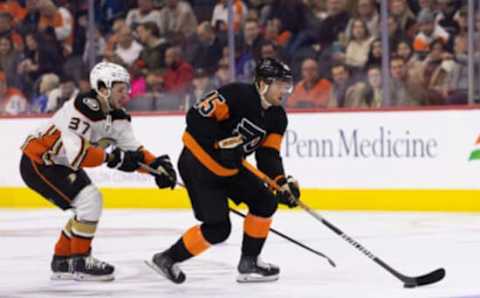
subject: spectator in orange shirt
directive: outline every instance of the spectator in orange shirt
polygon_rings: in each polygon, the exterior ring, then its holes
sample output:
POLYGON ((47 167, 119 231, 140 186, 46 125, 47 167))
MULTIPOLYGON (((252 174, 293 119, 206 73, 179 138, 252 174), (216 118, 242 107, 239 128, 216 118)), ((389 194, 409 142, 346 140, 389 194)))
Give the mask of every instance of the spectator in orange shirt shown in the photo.
POLYGON ((328 102, 331 89, 331 84, 328 80, 320 78, 317 60, 311 58, 307 58, 303 61, 301 70, 302 72, 302 80, 298 83, 296 85, 292 94, 288 99, 287 103, 287 107, 294 108, 323 108, 327 107, 328 102))
POLYGON ((20 24, 26 15, 27 13, 25 8, 23 8, 18 2, 20 1, 10 0, 6 0, 8 1, 4 1, 0 2, 0 12, 5 12, 12 16, 12 20, 17 24, 20 24))
POLYGON ((21 91, 15 88, 8 87, 6 80, 5 74, 2 72, 0 72, 0 114, 15 115, 26 112, 28 105, 27 101, 21 91))
POLYGON ((12 27, 13 21, 13 19, 10 13, 6 12, 0 12, 0 37, 7 37, 11 39, 16 50, 21 51, 22 51, 24 45, 22 36, 15 31, 12 27))

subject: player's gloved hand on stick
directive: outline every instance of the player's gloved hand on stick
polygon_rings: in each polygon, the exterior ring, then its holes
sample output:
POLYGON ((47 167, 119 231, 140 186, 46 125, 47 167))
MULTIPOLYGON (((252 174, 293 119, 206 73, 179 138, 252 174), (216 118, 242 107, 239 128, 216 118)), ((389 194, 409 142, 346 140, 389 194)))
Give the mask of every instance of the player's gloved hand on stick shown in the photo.
POLYGON ((300 191, 298 181, 291 176, 286 176, 288 177, 283 177, 279 179, 278 183, 282 190, 276 192, 276 197, 279 203, 286 205, 290 208, 298 207, 298 201, 300 197, 300 191))
POLYGON ((107 154, 106 161, 108 167, 120 170, 126 172, 133 172, 139 168, 138 162, 143 162, 144 158, 143 152, 139 151, 124 151, 119 148, 115 148, 112 152, 107 154))
POLYGON ((241 135, 237 135, 220 140, 215 145, 216 149, 220 149, 219 154, 221 164, 228 168, 239 168, 241 164, 243 157, 243 151, 242 147, 243 143, 243 139, 241 135))
POLYGON ((165 188, 170 187, 172 190, 176 186, 177 176, 176 172, 170 159, 168 155, 163 155, 156 158, 149 166, 155 169, 158 169, 164 173, 160 175, 155 173, 154 174, 156 183, 159 188, 165 188))

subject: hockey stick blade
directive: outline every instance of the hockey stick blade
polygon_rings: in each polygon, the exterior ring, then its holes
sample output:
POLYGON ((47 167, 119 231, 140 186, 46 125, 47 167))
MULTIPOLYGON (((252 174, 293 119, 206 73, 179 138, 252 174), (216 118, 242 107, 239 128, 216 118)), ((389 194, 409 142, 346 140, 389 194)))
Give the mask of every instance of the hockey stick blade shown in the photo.
POLYGON ((411 277, 403 276, 403 278, 401 278, 404 283, 404 287, 407 288, 413 288, 415 287, 427 285, 435 283, 443 279, 444 278, 446 273, 444 268, 440 268, 438 269, 433 271, 427 274, 421 276, 415 277, 411 277))

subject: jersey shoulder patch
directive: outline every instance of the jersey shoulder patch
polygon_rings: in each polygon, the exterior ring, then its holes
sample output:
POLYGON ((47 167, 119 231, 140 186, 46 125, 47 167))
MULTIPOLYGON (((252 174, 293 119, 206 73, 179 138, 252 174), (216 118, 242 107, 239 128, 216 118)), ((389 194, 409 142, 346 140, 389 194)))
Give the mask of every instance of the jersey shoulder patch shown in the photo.
POLYGON ((131 122, 131 117, 125 109, 117 109, 112 111, 111 110, 110 114, 112 118, 112 121, 119 120, 126 120, 129 122, 131 122))
POLYGON ((267 126, 268 124, 268 129, 267 129, 269 133, 275 133, 283 135, 285 132, 287 128, 288 124, 288 120, 287 115, 285 109, 281 106, 272 106, 266 111, 265 115, 266 119, 267 126))
POLYGON ((101 109, 101 106, 99 101, 94 94, 90 93, 82 94, 77 96, 74 102, 74 106, 80 113, 92 121, 99 121, 105 119, 105 115, 101 109))

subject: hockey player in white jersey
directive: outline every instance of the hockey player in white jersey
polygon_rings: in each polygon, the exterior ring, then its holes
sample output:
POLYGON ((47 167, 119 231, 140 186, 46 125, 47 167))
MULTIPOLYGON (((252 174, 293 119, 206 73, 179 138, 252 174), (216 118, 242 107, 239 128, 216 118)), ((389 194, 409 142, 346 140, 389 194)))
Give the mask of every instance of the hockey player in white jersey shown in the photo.
POLYGON ((134 136, 130 121, 130 115, 120 106, 128 97, 130 78, 128 72, 121 66, 107 62, 102 62, 94 66, 90 74, 91 92, 79 96, 74 100, 65 103, 63 107, 53 115, 49 122, 27 138, 22 148, 23 154, 21 159, 20 170, 24 182, 32 189, 63 210, 72 209, 74 215, 64 227, 56 244, 51 266, 53 272, 52 279, 99 280, 114 280, 114 267, 91 256, 91 245, 102 210, 102 195, 82 168, 100 166, 105 163, 108 167, 127 172, 140 171, 138 162, 143 162, 154 168, 162 167, 168 175, 154 175, 157 184, 160 188, 175 187, 176 174, 168 156, 164 155, 157 158, 141 146, 134 136), (114 144, 114 149, 108 152, 100 144, 104 140, 110 140, 114 144))

